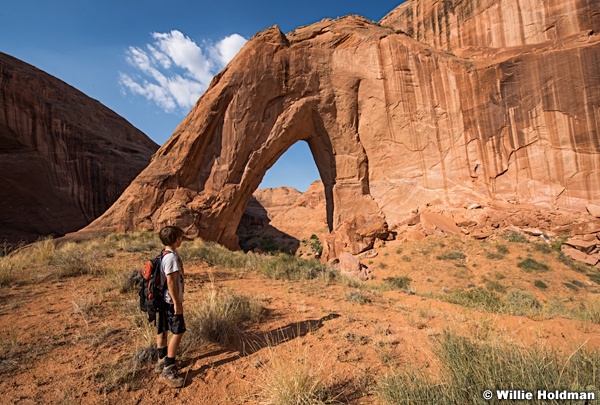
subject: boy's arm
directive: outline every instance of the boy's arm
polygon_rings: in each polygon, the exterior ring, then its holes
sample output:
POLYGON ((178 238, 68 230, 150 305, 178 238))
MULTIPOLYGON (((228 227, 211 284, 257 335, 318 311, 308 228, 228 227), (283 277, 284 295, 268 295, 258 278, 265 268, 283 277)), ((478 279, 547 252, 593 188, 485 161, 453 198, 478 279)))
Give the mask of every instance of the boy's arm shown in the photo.
POLYGON ((181 299, 179 292, 177 279, 178 275, 177 271, 172 273, 168 274, 167 273, 166 278, 167 287, 172 300, 173 300, 175 313, 176 315, 183 314, 183 307, 181 299))

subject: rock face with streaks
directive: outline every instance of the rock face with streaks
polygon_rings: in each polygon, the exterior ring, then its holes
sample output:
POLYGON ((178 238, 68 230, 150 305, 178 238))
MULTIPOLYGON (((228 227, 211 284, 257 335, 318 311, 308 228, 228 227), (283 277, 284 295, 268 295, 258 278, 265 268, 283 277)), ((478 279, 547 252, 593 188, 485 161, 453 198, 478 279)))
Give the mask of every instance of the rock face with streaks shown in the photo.
POLYGON ((159 146, 117 114, 63 82, 11 56, 0 53, 0 188, 2 195, 0 202, 0 240, 30 242, 44 235, 60 235, 80 229, 104 212, 148 163, 152 154, 159 146))
POLYGON ((294 142, 307 141, 323 182, 329 236, 325 242, 324 260, 338 256, 345 251, 355 254, 370 248, 377 239, 386 239, 409 211, 434 200, 452 206, 462 206, 464 202, 497 199, 582 210, 600 201, 600 68, 600 2, 593 0, 461 0, 454 1, 408 0, 376 24, 358 16, 322 21, 284 34, 275 26, 255 35, 211 85, 146 170, 142 172, 112 208, 88 229, 155 229, 170 222, 184 227, 189 235, 214 240, 234 249, 238 243, 236 230, 248 201, 266 172, 294 142))

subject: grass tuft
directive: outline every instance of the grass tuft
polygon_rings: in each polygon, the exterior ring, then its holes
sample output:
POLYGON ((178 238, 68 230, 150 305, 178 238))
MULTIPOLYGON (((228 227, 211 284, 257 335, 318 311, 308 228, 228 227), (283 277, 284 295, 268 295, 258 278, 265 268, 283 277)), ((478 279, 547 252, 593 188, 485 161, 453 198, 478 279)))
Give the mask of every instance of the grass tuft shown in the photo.
POLYGON ((527 272, 546 272, 550 270, 549 266, 543 263, 541 263, 531 258, 526 258, 517 264, 517 266, 527 272))

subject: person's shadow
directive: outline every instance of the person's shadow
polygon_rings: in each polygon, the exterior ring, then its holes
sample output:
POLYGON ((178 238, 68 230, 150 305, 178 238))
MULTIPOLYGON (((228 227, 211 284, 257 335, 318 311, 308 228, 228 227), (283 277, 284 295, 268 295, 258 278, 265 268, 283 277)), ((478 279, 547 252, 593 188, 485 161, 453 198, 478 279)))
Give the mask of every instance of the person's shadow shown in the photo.
POLYGON ((212 352, 200 355, 185 362, 191 365, 202 359, 230 352, 235 353, 231 356, 202 366, 198 369, 189 371, 186 375, 185 386, 189 385, 194 378, 209 369, 221 366, 228 363, 253 354, 266 347, 274 347, 320 329, 325 321, 340 317, 340 315, 333 313, 316 320, 308 320, 292 323, 280 328, 270 331, 258 333, 244 333, 235 339, 233 346, 235 351, 224 349, 216 350, 212 352))

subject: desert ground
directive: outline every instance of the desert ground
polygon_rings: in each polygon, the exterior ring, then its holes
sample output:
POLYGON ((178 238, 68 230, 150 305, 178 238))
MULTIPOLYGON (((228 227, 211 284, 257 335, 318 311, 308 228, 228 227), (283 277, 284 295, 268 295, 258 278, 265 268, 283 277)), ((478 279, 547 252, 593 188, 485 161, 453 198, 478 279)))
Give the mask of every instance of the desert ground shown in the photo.
MULTIPOLYGON (((462 396, 437 403, 488 403, 480 397, 485 389, 564 389, 598 391, 600 339, 600 273, 596 268, 576 265, 563 259, 554 245, 512 233, 499 233, 485 240, 454 236, 433 236, 412 242, 388 241, 360 261, 369 269, 370 279, 362 281, 345 278, 315 261, 301 262, 280 256, 234 253, 198 240, 184 243, 180 251, 184 260, 186 288, 184 306, 188 327, 178 359, 185 386, 180 389, 169 388, 155 375, 151 358, 154 330, 139 310, 137 290, 128 280, 161 247, 155 234, 112 235, 83 242, 57 244, 49 239, 1 257, 0 317, 4 330, 0 343, 0 387, 8 403, 28 404, 47 403, 63 404, 178 403, 201 404, 316 403, 368 404, 391 403, 428 403, 395 391, 392 384, 399 375, 425 385, 419 391, 452 390, 456 382, 447 376, 442 342, 469 343, 472 350, 490 351, 498 363, 491 366, 502 376, 504 355, 526 358, 540 355, 544 366, 539 371, 540 381, 529 382, 515 375, 520 386, 485 386, 486 382, 509 385, 509 381, 472 380, 470 386, 458 387, 462 396), (236 306, 246 308, 247 313, 222 330, 207 321, 206 309, 216 303, 217 311, 236 306), (544 379, 548 386, 529 387, 544 379)), ((478 353, 463 353, 474 365, 478 353)))

